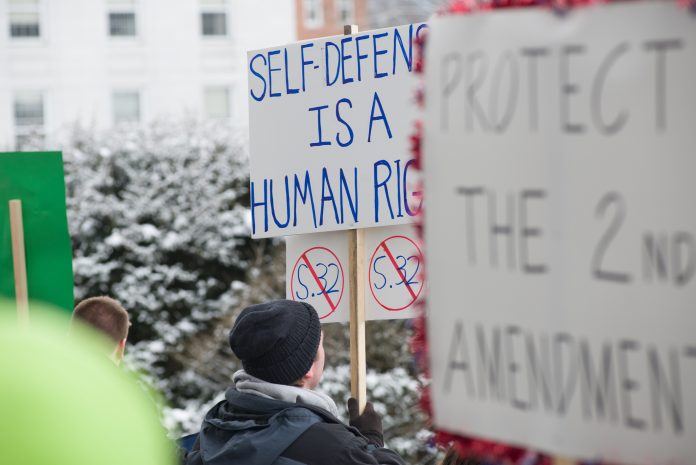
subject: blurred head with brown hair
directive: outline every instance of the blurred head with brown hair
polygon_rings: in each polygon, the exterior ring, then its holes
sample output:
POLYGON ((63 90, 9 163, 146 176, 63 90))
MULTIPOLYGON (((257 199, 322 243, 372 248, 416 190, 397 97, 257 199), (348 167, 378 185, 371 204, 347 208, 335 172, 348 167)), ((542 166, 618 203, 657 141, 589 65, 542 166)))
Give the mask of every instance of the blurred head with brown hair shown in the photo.
POLYGON ((102 296, 85 299, 74 308, 72 319, 93 328, 105 336, 116 345, 111 355, 111 357, 116 364, 120 364, 124 354, 126 341, 130 324, 128 313, 119 302, 109 297, 102 296))

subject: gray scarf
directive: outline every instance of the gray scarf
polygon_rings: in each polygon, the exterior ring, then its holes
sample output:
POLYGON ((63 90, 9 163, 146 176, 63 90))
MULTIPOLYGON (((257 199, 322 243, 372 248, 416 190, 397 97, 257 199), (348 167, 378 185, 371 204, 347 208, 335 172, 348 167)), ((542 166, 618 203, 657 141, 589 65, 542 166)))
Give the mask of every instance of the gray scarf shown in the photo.
POLYGON ((292 403, 300 403, 318 407, 328 411, 337 418, 338 416, 338 410, 336 404, 331 398, 324 394, 316 391, 294 386, 275 384, 259 379, 249 374, 243 370, 239 370, 233 376, 233 380, 235 387, 239 392, 251 394, 266 398, 292 403))

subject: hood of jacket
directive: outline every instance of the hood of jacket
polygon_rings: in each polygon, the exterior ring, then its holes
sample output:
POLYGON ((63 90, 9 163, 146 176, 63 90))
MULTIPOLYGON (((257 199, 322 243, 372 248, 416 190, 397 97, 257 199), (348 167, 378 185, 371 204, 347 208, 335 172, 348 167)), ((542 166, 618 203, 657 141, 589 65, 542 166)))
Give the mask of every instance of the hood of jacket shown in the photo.
POLYGON ((311 426, 321 421, 333 423, 339 421, 328 412, 320 408, 301 404, 294 404, 240 392, 231 387, 225 394, 225 400, 219 403, 209 411, 203 422, 199 438, 201 450, 193 452, 203 465, 230 465, 234 464, 255 465, 271 465, 303 433, 311 426))

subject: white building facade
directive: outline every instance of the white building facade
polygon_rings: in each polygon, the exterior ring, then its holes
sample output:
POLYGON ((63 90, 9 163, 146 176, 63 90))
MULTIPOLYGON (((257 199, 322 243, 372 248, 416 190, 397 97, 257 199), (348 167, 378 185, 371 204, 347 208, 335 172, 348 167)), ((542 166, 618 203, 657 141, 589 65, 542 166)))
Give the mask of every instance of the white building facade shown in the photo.
POLYGON ((100 131, 118 124, 142 125, 161 118, 212 118, 229 120, 231 125, 247 126, 247 89, 246 50, 294 42, 296 33, 294 0, 0 0, 0 150, 20 149, 30 139, 44 139, 46 148, 54 148, 76 125, 100 131))

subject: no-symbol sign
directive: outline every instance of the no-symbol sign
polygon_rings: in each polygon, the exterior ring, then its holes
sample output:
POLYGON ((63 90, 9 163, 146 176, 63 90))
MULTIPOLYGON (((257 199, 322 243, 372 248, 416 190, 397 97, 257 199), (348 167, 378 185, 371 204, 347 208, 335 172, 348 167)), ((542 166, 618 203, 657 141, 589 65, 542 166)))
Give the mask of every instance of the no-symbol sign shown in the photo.
POLYGON ((383 240, 376 248, 370 260, 369 271, 369 287, 374 298, 381 307, 389 311, 400 311, 409 308, 417 299, 423 287, 421 275, 422 259, 421 251, 417 244, 406 236, 396 235, 383 240))
POLYGON ((342 298, 344 287, 344 273, 342 265, 336 254, 326 247, 317 246, 306 250, 302 253, 294 265, 290 287, 292 300, 306 302, 312 305, 318 312, 320 319, 324 319, 336 311, 342 298))

